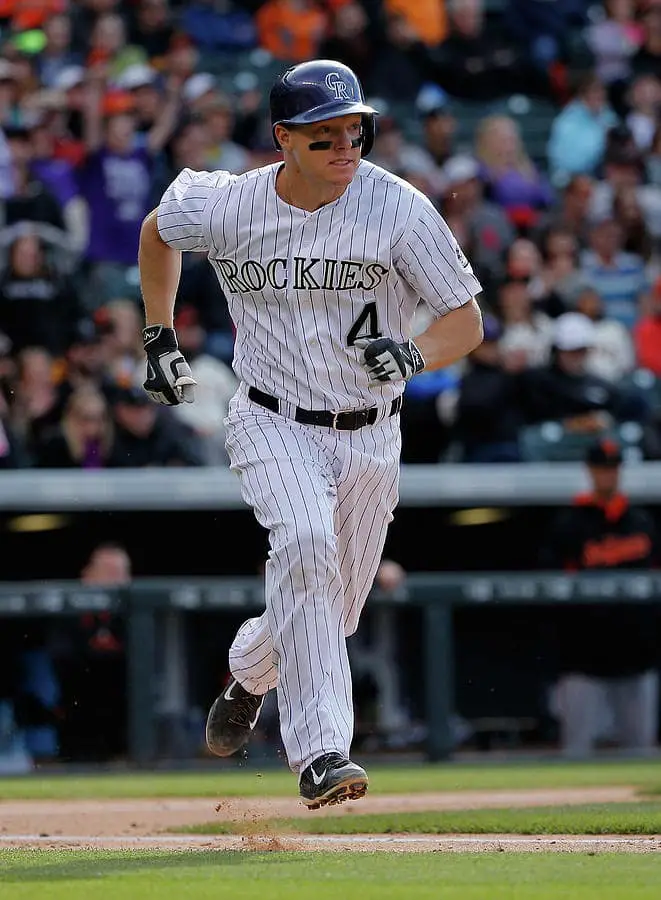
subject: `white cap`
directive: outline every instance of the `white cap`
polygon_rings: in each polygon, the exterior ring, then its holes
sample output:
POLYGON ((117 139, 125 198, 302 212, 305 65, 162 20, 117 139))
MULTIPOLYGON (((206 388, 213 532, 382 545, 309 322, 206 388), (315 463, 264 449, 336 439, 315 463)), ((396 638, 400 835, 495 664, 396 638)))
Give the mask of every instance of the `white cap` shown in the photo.
POLYGON ((63 91, 67 91, 83 83, 85 79, 85 69, 81 66, 74 65, 64 68, 56 78, 53 87, 58 90, 63 91))
POLYGON ((446 187, 451 187, 457 184, 465 182, 478 177, 480 170, 480 166, 477 160, 467 155, 456 155, 447 160, 441 170, 443 179, 446 187))
POLYGON ((595 345, 595 327, 593 321, 583 314, 575 312, 569 312, 560 316, 555 322, 554 346, 558 349, 564 351, 570 351, 589 348, 595 345))
POLYGON ((0 80, 7 81, 14 80, 14 66, 9 60, 2 58, 0 61, 0 80))
POLYGON ((153 84, 158 79, 158 73, 150 66, 143 63, 136 63, 127 67, 122 73, 117 80, 117 85, 120 89, 128 91, 153 84))
POLYGON ((183 86, 182 93, 183 99, 189 102, 194 102, 209 92, 215 89, 216 83, 214 76, 209 73, 197 73, 188 78, 183 86))

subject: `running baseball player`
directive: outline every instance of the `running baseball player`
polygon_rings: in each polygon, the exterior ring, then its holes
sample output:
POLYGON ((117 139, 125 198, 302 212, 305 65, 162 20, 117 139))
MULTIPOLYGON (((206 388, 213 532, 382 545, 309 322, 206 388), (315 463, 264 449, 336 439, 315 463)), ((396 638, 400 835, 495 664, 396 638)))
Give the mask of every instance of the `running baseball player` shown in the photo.
POLYGON ((139 261, 146 316, 144 343, 148 363, 145 389, 155 401, 171 405, 194 400, 195 383, 173 331, 173 310, 183 251, 206 252, 226 296, 236 329, 234 368, 240 382, 226 421, 228 454, 244 498, 269 533, 270 551, 265 574, 266 611, 241 626, 229 651, 230 683, 209 711, 206 735, 210 750, 228 757, 244 745, 255 727, 266 692, 276 687, 283 743, 304 804, 311 808, 364 796, 368 785, 367 773, 349 757, 353 731, 352 686, 345 638, 354 633, 375 575, 398 496, 400 442, 399 413, 406 381, 420 371, 450 365, 474 349, 482 339, 481 315, 475 299, 481 288, 453 235, 428 199, 401 179, 365 160, 374 140, 376 111, 366 104, 357 76, 340 62, 317 60, 295 65, 278 78, 269 96, 274 140, 284 160, 240 175, 183 170, 142 224, 139 261), (435 321, 413 343, 410 321, 421 298, 430 307, 435 321))

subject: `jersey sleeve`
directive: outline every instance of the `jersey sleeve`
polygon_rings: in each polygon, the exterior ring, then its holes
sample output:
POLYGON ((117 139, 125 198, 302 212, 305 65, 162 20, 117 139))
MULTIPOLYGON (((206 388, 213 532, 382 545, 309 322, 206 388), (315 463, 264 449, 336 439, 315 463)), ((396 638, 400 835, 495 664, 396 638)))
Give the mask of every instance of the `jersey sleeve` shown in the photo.
POLYGON ((197 172, 185 167, 165 191, 157 210, 157 225, 162 240, 174 249, 185 251, 208 251, 210 247, 209 222, 211 209, 217 199, 222 188, 230 184, 234 177, 230 173, 223 171, 210 172, 202 171, 197 172))
POLYGON ((394 263, 402 276, 436 315, 441 316, 464 305, 481 292, 482 288, 461 248, 444 220, 430 204, 425 203, 415 210, 420 213, 401 240, 401 248, 394 263))

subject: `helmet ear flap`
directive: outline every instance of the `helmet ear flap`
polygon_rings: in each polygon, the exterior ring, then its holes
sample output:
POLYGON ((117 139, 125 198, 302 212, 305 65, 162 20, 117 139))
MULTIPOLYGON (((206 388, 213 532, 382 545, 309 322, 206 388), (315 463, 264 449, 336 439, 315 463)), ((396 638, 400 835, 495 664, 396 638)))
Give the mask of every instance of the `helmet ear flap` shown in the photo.
POLYGON ((367 156, 373 147, 376 133, 376 124, 374 115, 362 115, 362 136, 361 157, 367 156))

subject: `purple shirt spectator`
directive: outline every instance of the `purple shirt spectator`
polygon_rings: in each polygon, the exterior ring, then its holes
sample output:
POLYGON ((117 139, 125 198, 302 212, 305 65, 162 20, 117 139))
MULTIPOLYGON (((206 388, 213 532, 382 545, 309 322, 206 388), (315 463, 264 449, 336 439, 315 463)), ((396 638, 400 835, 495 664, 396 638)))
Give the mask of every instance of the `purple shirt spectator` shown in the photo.
POLYGON ((152 160, 146 148, 139 148, 122 155, 103 149, 91 153, 81 167, 79 174, 80 191, 90 208, 90 235, 86 258, 92 262, 109 262, 132 266, 136 264, 141 224, 143 219, 149 211, 149 199, 152 168, 152 160))
POLYGON ((59 203, 62 209, 75 197, 80 194, 73 167, 66 160, 44 158, 33 160, 30 167, 33 176, 43 183, 59 203))
POLYGON ((550 185, 539 175, 535 174, 531 177, 514 169, 492 176, 487 169, 482 168, 482 178, 489 188, 491 199, 500 206, 506 209, 525 206, 533 208, 547 207, 552 204, 554 196, 550 185))

